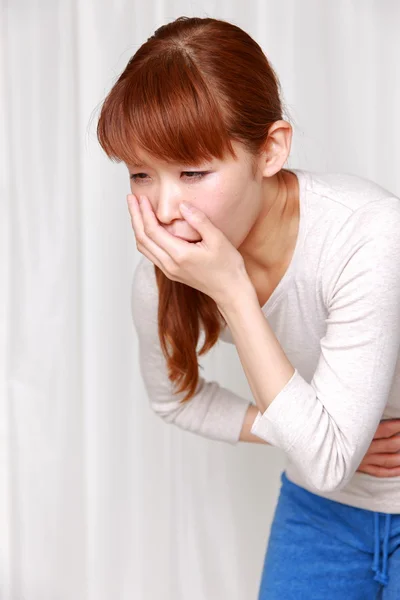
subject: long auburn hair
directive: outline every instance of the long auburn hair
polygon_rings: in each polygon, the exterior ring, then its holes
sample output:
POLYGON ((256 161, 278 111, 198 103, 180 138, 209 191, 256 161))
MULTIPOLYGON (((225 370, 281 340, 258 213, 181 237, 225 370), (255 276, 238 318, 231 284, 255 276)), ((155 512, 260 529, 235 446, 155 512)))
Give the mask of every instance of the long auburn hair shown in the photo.
MULTIPOLYGON (((97 139, 110 160, 132 164, 140 161, 133 149, 142 148, 158 159, 181 164, 198 164, 212 158, 223 159, 227 152, 237 159, 231 140, 242 143, 253 159, 253 169, 267 139, 270 125, 283 118, 283 104, 280 97, 281 88, 277 75, 259 45, 241 28, 224 20, 183 16, 158 28, 129 60, 126 67, 104 100, 97 127, 97 139)), ((208 352, 215 344, 225 323, 216 303, 211 297, 189 286, 170 279, 154 264, 159 297, 158 310, 158 334, 162 350, 166 359, 169 379, 177 386, 176 393, 188 392, 181 402, 189 401, 196 391, 199 377, 198 357, 208 352), (204 330, 205 338, 201 349, 197 352, 201 324, 204 330)))

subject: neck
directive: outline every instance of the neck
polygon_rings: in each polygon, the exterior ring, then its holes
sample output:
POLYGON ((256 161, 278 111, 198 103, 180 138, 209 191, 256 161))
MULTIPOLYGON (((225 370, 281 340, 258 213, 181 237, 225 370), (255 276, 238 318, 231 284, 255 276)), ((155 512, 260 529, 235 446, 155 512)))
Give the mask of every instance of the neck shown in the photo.
POLYGON ((297 237, 299 218, 299 191, 297 177, 292 172, 282 171, 271 178, 266 178, 263 188, 261 207, 259 215, 255 223, 245 241, 238 250, 242 255, 246 265, 250 269, 272 270, 281 268, 287 262, 288 256, 292 253, 297 237))

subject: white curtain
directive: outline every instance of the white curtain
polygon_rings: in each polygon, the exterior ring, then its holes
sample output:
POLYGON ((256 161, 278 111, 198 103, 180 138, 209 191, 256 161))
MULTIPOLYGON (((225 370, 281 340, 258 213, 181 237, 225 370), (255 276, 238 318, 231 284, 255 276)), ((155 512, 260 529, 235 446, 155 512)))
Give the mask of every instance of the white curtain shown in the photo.
MULTIPOLYGON (((400 4, 395 0, 247 0, 191 1, 53 0, 1 0, 0 111, 0 599, 9 600, 255 600, 284 461, 282 451, 265 445, 239 443, 236 447, 206 439, 164 424, 150 409, 138 367, 138 348, 129 308, 132 274, 139 259, 126 203, 129 184, 126 168, 109 161, 95 139, 99 105, 132 54, 161 25, 181 15, 224 18, 242 27, 260 43, 278 73, 295 132, 289 166, 319 171, 344 171, 367 177, 400 195, 400 67, 400 4)), ((221 343, 203 360, 204 374, 250 399, 251 393, 234 347, 221 343)))

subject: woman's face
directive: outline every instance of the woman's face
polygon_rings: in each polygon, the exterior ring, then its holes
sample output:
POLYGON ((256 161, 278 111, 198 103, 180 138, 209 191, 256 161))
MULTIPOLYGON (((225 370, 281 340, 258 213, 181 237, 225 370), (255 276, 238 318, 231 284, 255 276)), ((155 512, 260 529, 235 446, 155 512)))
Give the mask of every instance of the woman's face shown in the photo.
POLYGON ((233 142, 238 161, 229 155, 223 160, 213 159, 205 164, 178 165, 156 160, 142 151, 140 155, 142 166, 127 164, 130 177, 131 192, 137 196, 144 195, 148 198, 159 222, 169 233, 190 241, 200 241, 201 237, 182 216, 179 209, 179 204, 184 201, 189 202, 206 214, 215 226, 220 229, 237 249, 246 238, 256 220, 261 208, 262 198, 262 174, 254 179, 252 171, 251 157, 241 144, 233 142))

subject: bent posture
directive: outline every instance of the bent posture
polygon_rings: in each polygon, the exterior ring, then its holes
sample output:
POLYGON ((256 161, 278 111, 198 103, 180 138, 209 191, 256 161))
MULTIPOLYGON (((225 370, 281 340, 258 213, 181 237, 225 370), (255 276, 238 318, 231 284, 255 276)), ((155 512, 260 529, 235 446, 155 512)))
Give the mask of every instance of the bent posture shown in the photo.
POLYGON ((385 585, 394 598, 400 586, 400 488, 398 419, 400 415, 400 199, 372 180, 345 173, 318 173, 302 168, 283 168, 289 156, 293 129, 283 115, 278 78, 257 42, 237 26, 217 19, 181 18, 158 29, 133 56, 104 102, 98 126, 98 139, 108 156, 127 165, 131 189, 128 200, 138 250, 144 255, 136 269, 132 290, 132 314, 139 340, 141 371, 153 410, 166 421, 203 436, 233 444, 239 441, 269 443, 284 450, 287 460, 260 583, 260 600, 311 598, 374 598, 385 585), (253 395, 250 400, 198 375, 198 358, 219 340, 235 344, 253 395), (384 518, 385 529, 382 536, 380 519, 384 518))

